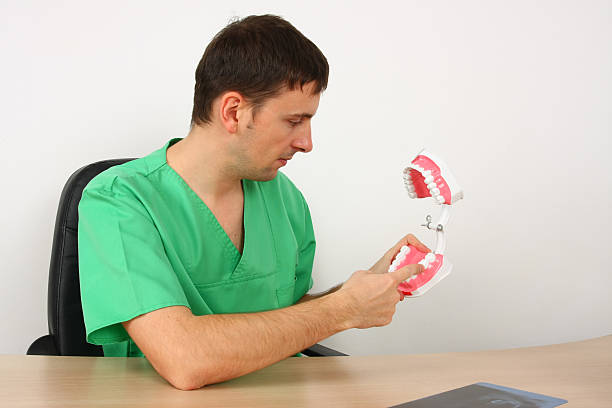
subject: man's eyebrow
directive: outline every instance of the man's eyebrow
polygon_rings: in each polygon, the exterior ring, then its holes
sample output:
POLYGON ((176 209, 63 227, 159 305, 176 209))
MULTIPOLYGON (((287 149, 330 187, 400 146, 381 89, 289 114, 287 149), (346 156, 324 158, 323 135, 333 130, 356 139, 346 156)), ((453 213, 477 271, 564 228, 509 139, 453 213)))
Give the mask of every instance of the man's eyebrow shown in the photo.
POLYGON ((294 117, 307 118, 311 118, 315 115, 308 113, 292 113, 287 115, 289 117, 294 117))

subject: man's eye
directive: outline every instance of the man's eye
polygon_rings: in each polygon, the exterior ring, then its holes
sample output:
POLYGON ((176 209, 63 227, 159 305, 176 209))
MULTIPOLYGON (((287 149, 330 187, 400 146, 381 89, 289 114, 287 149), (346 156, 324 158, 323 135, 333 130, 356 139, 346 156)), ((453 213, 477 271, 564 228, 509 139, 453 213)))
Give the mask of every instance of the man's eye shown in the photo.
POLYGON ((294 127, 300 124, 301 123, 303 122, 301 121, 289 121, 291 127, 294 127))

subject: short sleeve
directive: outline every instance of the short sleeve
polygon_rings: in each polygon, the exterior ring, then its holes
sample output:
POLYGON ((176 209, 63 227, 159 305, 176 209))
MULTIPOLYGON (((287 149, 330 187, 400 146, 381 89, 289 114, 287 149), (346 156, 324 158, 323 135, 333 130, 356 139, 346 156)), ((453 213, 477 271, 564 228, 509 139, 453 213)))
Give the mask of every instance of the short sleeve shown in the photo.
POLYGON ((84 320, 88 342, 101 345, 129 340, 128 335, 121 323, 143 314, 160 308, 177 305, 188 306, 186 296, 168 259, 159 233, 146 209, 134 194, 86 188, 79 203, 78 240, 79 271, 84 320))
POLYGON ((316 247, 316 243, 312 221, 310 212, 307 204, 301 193, 299 193, 303 204, 304 214, 304 232, 299 246, 298 261, 296 268, 296 286, 294 292, 294 303, 296 302, 313 287, 312 271, 316 247))

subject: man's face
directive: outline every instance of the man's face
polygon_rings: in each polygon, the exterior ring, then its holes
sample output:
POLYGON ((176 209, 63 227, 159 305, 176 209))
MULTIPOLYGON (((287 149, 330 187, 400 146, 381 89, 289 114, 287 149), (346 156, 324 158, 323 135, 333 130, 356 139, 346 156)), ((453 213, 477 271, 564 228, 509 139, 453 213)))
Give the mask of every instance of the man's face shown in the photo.
POLYGON ((259 181, 268 181, 276 177, 277 172, 295 153, 300 152, 306 153, 312 151, 311 128, 311 117, 315 114, 319 104, 320 94, 312 94, 315 83, 311 82, 304 85, 303 89, 298 89, 290 91, 286 90, 276 97, 267 100, 256 114, 254 121, 251 114, 245 115, 250 118, 239 125, 237 143, 232 151, 235 166, 234 170, 244 178, 259 181))

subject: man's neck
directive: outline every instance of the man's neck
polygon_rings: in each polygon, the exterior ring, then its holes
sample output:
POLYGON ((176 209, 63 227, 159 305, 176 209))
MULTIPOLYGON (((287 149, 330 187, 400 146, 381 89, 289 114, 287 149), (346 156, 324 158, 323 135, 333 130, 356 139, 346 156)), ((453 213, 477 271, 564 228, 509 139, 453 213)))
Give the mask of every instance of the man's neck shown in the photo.
POLYGON ((241 179, 229 173, 225 150, 218 142, 220 138, 213 134, 214 128, 205 129, 195 126, 186 137, 168 148, 166 157, 169 166, 173 168, 202 199, 206 198, 207 204, 221 203, 230 200, 234 200, 237 195, 243 195, 241 179))

